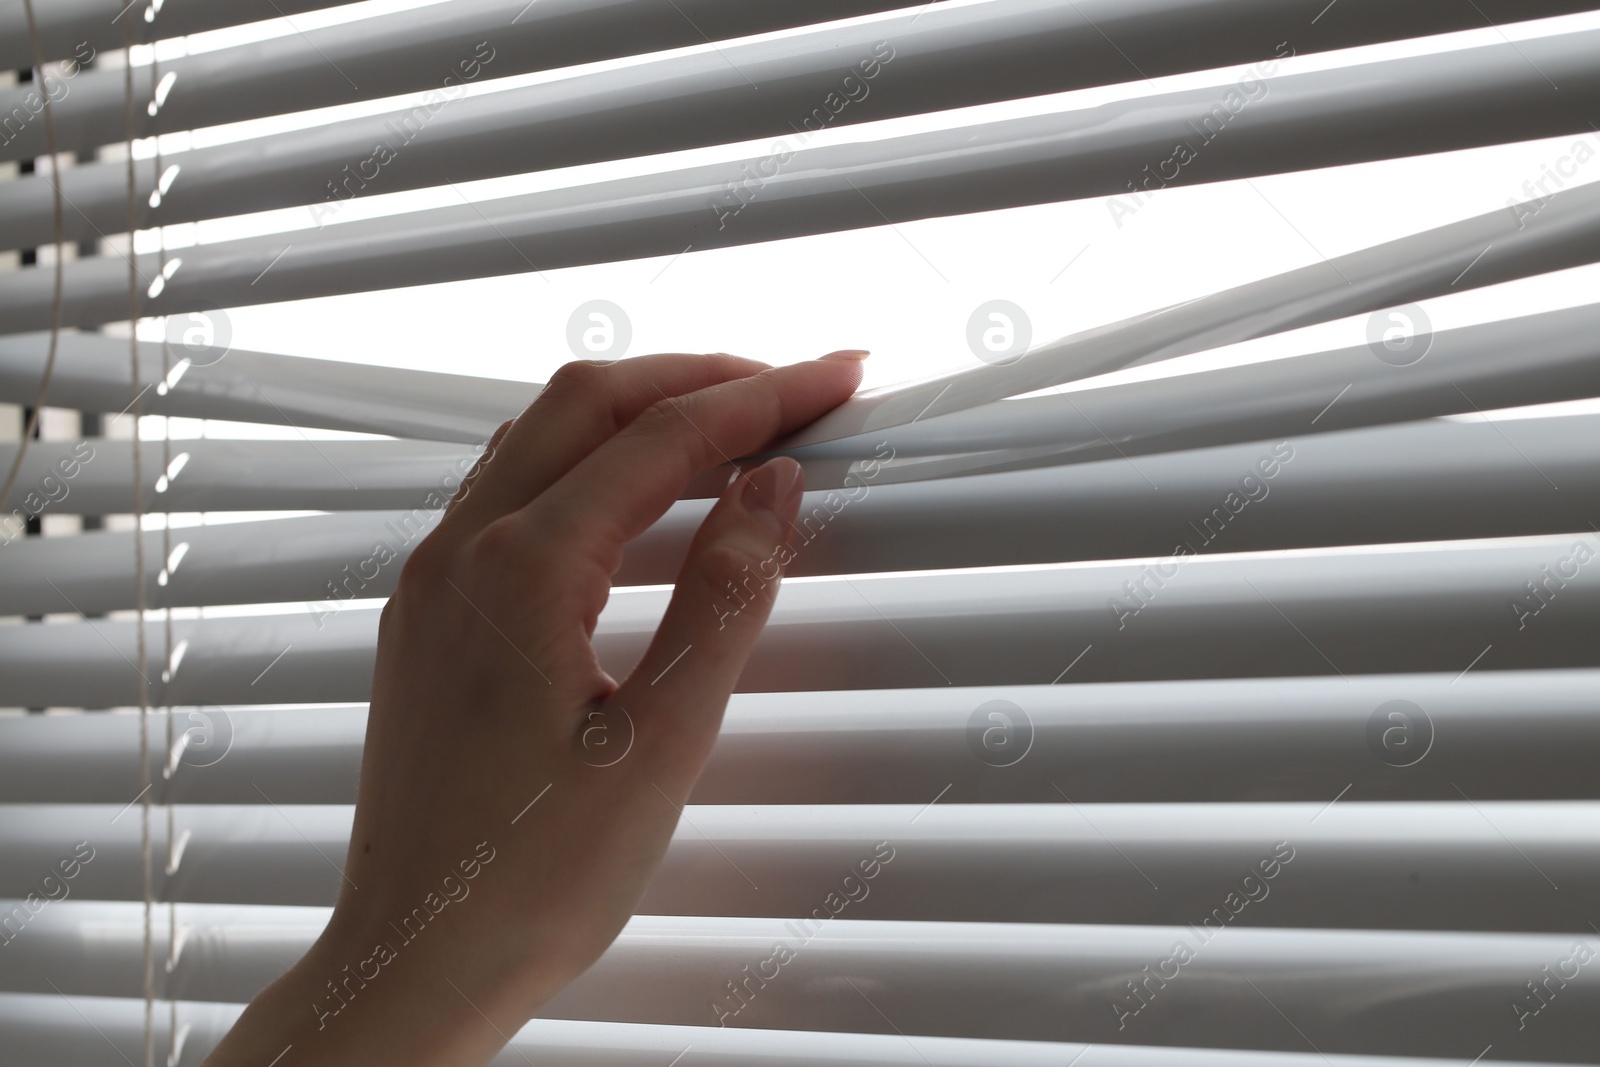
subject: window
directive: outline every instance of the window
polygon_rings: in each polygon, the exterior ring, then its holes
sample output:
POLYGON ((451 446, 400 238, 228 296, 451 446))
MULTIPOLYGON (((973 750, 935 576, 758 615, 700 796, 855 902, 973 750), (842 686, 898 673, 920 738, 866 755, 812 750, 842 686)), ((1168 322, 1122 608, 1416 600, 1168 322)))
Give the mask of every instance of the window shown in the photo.
MULTIPOLYGON (((504 1063, 1062 1065, 1473 1061, 1600 1062, 1600 807, 1596 807, 1600 336, 1600 4, 1552 0, 1387 4, 1374 0, 953 0, 903 7, 869 1, 535 0, 101 4, 4 0, 0 66, 25 72, 0 92, 0 397, 11 426, 0 572, 0 1063, 198 1063, 251 995, 303 952, 327 918, 350 825, 378 606, 485 438, 569 358, 722 348, 781 362, 857 344, 874 349, 868 390, 787 443, 808 473, 799 555, 706 774, 640 914, 601 962, 518 1035, 504 1063)), ((633 546, 596 640, 614 674, 637 655, 705 500, 691 496, 633 546)))

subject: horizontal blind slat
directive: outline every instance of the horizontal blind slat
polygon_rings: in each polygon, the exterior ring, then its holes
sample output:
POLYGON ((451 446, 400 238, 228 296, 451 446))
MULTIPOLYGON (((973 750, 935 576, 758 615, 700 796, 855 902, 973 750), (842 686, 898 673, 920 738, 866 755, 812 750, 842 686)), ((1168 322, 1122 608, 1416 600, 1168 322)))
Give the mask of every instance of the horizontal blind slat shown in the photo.
MULTIPOLYGON (((541 1013, 544 1018, 706 1026, 723 1014, 730 1025, 894 1034, 897 1029, 971 1039, 1138 1041, 1296 1050, 1308 1039, 1320 1048, 1350 1053, 1443 1052, 1516 1039, 1519 1054, 1563 1057, 1586 1054, 1593 1025, 1581 1016, 1600 1009, 1600 980, 1582 970, 1557 993, 1566 1008, 1520 1030, 1502 1002, 1530 973, 1572 954, 1571 935, 1489 935, 1236 929, 1184 926, 1112 927, 899 923, 843 918, 802 924, 766 918, 686 920, 637 915, 589 972, 556 995, 541 1013), (1119 986, 1153 961, 1167 960, 1179 942, 1195 956, 1168 981, 1152 980, 1145 1004, 1119 986), (873 994, 816 1001, 815 986, 843 983, 844 975, 873 994), (767 978, 749 976, 779 943, 793 955, 767 978), (1296 1020, 1301 1032, 1272 1023, 1279 1011, 1296 1020), (745 994, 735 998, 724 985, 730 978, 745 994), (1267 1001, 1249 983, 1273 990, 1267 1001)), ((184 949, 172 970, 155 975, 160 999, 247 1001, 310 946, 329 915, 328 909, 181 907, 177 913, 184 949)), ((96 996, 136 996, 142 981, 143 906, 66 902, 41 914, 18 947, 0 958, 0 988, 21 993, 49 992, 44 973, 64 992, 96 996)), ((1250 907, 1269 908, 1276 885, 1256 879, 1268 892, 1250 907)), ((157 944, 167 943, 168 915, 155 920, 157 944)), ((358 1000, 365 985, 352 982, 345 994, 358 1000)), ((392 951, 403 954, 408 942, 397 933, 392 951)), ((419 923, 405 932, 420 939, 427 929, 419 923)), ((340 1007, 330 996, 322 1010, 340 1007)))
MULTIPOLYGON (((804 917, 876 850, 895 891, 870 894, 849 906, 849 918, 909 921, 1173 924, 1198 923, 1282 844, 1294 857, 1273 888, 1273 906, 1243 910, 1229 925, 1256 927, 1587 933, 1590 902, 1600 887, 1600 801, 1471 801, 1196 803, 951 805, 928 798, 918 805, 689 806, 636 912, 647 915, 804 917)), ((331 906, 338 892, 353 810, 350 806, 254 805, 173 808, 174 832, 185 844, 174 874, 156 865, 153 896, 160 901, 331 906)), ((117 816, 120 805, 0 805, 0 896, 23 898, 80 841, 95 849, 71 885, 75 900, 142 900, 139 813, 117 816)), ((168 858, 167 819, 151 819, 153 856, 168 858)), ((508 809, 498 831, 486 813, 483 833, 491 846, 517 813, 508 809)))
POLYGON ((1591 331, 1600 326, 1600 305, 1439 332, 1415 342, 1428 350, 1421 361, 1398 368, 1379 359, 1367 345, 1062 394, 1007 400, 877 432, 783 449, 805 462, 808 484, 855 484, 845 478, 858 460, 895 451, 873 482, 880 484, 1137 457, 1260 439, 1314 440, 1314 435, 1440 416, 1470 415, 1600 395, 1600 345, 1591 331))
MULTIPOLYGON (((1600 495, 1600 414, 1481 422, 1435 420, 1154 455, 1086 463, 926 482, 876 484, 860 476, 846 493, 815 489, 802 497, 789 577, 1125 558, 1167 554, 1181 543, 1200 553, 1549 534, 1586 528, 1586 501, 1600 495)), ((402 562, 436 522, 452 488, 471 464, 472 452, 412 442, 194 442, 171 446, 186 464, 164 493, 154 491, 162 457, 147 448, 145 505, 178 511, 406 506, 404 511, 346 513, 144 532, 149 607, 341 600, 392 595, 402 562), (395 557, 368 565, 380 543, 395 557)), ((31 538, 6 546, 10 563, 0 574, 0 615, 37 615, 75 609, 93 614, 134 608, 132 531, 97 531, 70 538, 31 538)), ((94 457, 50 506, 52 513, 105 514, 132 510, 126 445, 65 442, 31 446, 19 483, 27 487, 88 447, 94 457)), ((682 500, 628 548, 613 586, 672 584, 709 503, 682 500)), ((1101 432, 1116 429, 1089 414, 1101 432)))
MULTIPOLYGON (((202 313, 203 322, 187 314, 173 316, 170 360, 159 342, 139 343, 140 409, 145 414, 242 421, 281 426, 342 430, 467 443, 485 442, 497 424, 516 415, 540 390, 535 384, 385 366, 228 349, 225 317, 213 310, 202 313), (201 336, 210 336, 215 345, 198 343, 201 336)), ((111 413, 131 408, 130 343, 124 339, 69 331, 62 334, 48 397, 52 406, 111 413)), ((49 349, 49 334, 0 336, 0 402, 33 404, 49 349)))
MULTIPOLYGON (((738 686, 742 692, 1046 683, 1070 670, 1073 682, 1596 666, 1593 630, 1600 613, 1600 585, 1577 578, 1597 553, 1593 530, 1566 535, 1483 542, 1343 548, 1278 556, 1239 554, 924 574, 844 577, 787 583, 738 686)), ((146 673, 153 705, 288 703, 365 701, 369 694, 379 611, 339 604, 289 613, 173 622, 176 671, 164 682, 164 624, 150 621, 146 673)), ((6 699, 22 706, 124 707, 138 701, 134 623, 117 621, 0 626, 0 669, 8 679, 6 699)), ((665 608, 666 590, 613 590, 593 639, 600 662, 614 677, 623 677, 642 654, 665 608)), ((490 630, 468 604, 457 624, 490 630)))
MULTIPOLYGON (((784 450, 808 446, 803 458, 838 455, 865 459, 873 442, 884 439, 912 455, 917 438, 948 443, 921 446, 922 455, 1061 442, 1059 437, 976 439, 960 436, 961 422, 950 420, 982 405, 1132 367, 1138 367, 1361 314, 1590 263, 1600 258, 1600 181, 1557 192, 1530 221, 1510 209, 1500 209, 1049 342, 1005 366, 986 363, 926 381, 851 399, 778 444, 784 450), (865 439, 829 447, 827 443, 850 437, 865 439)), ((1482 358, 1480 346, 1514 327, 1527 328, 1561 362, 1593 356, 1593 341, 1577 321, 1600 312, 1600 304, 1470 326, 1441 334, 1462 347, 1462 358, 1482 358)), ((1351 364, 1359 380, 1383 382, 1382 393, 1404 395, 1410 383, 1437 373, 1425 357, 1395 368, 1403 359, 1368 344, 1315 358, 1351 364)), ((1233 380, 1295 374, 1310 356, 1234 368, 1233 380)), ((1404 417, 1468 410, 1459 395, 1452 406, 1424 408, 1404 417)), ((1526 387, 1537 393, 1546 365, 1526 367, 1526 387)), ((1503 366, 1497 376, 1515 388, 1525 368, 1503 366)), ((1077 396, 1027 401, 1051 400, 1059 408, 1079 401, 1077 396)), ((1490 407, 1520 402, 1509 397, 1488 402, 1490 407)), ((1009 418, 1023 409, 999 408, 1009 418)), ((1308 420, 1327 403, 1306 410, 1308 420)))
MULTIPOLYGON (((415 441, 232 440, 218 439, 172 439, 166 450, 146 444, 141 450, 143 510, 149 512, 324 510, 342 512, 394 509, 438 511, 472 468, 481 451, 456 444, 415 441), (182 458, 175 474, 166 474, 182 458)), ((128 440, 93 439, 31 442, 6 507, 17 508, 52 473, 65 485, 65 494, 52 487, 50 509, 53 513, 122 514, 133 512, 132 443, 128 440)), ((16 446, 0 445, 0 463, 9 468, 16 446)), ((292 527, 251 527, 269 538, 292 527)), ((93 540, 77 545, 86 558, 92 553, 93 540)), ((46 550, 65 551, 68 546, 51 544, 46 550)))
MULTIPOLYGON (((966 213, 1126 192, 1128 180, 1200 128, 1233 89, 1225 85, 1087 109, 796 151, 780 168, 771 155, 381 218, 190 248, 157 296, 142 301, 145 316, 178 311, 194 301, 246 305, 663 255, 966 213), (756 193, 730 194, 771 171, 756 193)), ((1600 29, 1277 78, 1258 102, 1239 111, 1176 180, 1207 182, 1585 131, 1600 95, 1600 29), (1359 121, 1363 137, 1330 136, 1330 132, 1359 121)), ((81 328, 124 319, 128 313, 127 264, 119 257, 98 257, 67 265, 62 322, 81 328)), ((53 272, 34 269, 0 277, 0 332, 41 330, 52 320, 53 272)), ((1516 267, 1519 258, 1504 248, 1469 275, 1474 285, 1592 259, 1594 241, 1584 233, 1557 263, 1516 267)), ((1529 231, 1550 230, 1554 205, 1528 220, 1502 209, 1496 238, 1512 247, 1536 245, 1529 231)), ((458 153, 452 150, 430 182, 460 180, 458 153)), ((148 280, 162 272, 155 254, 138 257, 137 270, 148 280)), ((424 154, 415 147, 397 154, 394 166, 421 167, 424 154)), ((1554 206, 1595 196, 1581 187, 1556 194, 1554 206)), ((7 202, 31 213, 40 208, 12 195, 7 202)), ((430 129, 453 121, 446 111, 430 129)))
MULTIPOLYGON (((139 229, 305 204, 318 225, 337 217, 341 201, 353 197, 774 137, 800 148, 817 130, 1248 62, 1276 70, 1277 57, 1355 38, 1356 44, 1405 38, 1405 26, 1381 0, 1347 0, 1372 14, 1328 38, 1296 9, 1266 0, 1100 2, 1087 11, 1047 0, 993 0, 949 9, 928 5, 864 23, 812 28, 798 37, 746 42, 541 84, 457 99, 442 93, 426 103, 314 128, 163 156, 143 164, 137 177, 139 229), (349 164, 375 156, 375 144, 388 148, 379 166, 349 164)), ((1394 67, 1384 111, 1366 117, 1390 138, 1417 137, 1416 151, 1565 132, 1587 132, 1569 116, 1547 114, 1550 83, 1518 76, 1507 45, 1480 54, 1478 74, 1515 99, 1486 104, 1462 125, 1394 67), (1534 101, 1542 107, 1533 127, 1503 125, 1514 109, 1526 117, 1534 101)), ((1111 189, 1085 171, 1086 187, 1065 186, 1055 199, 1114 192, 1177 139, 1194 137, 1220 109, 1230 137, 1199 149, 1205 157, 1250 134, 1254 108, 1271 113, 1284 98, 1337 84, 1365 109, 1376 103, 1359 67, 1351 74, 1329 72, 1276 80, 1238 114, 1221 102, 1233 86, 1158 96, 1138 135, 1126 130, 1080 143, 1076 154, 1105 154, 1119 144, 1142 143, 1137 161, 1123 154, 1111 189), (1170 118, 1183 113, 1193 128, 1170 118)), ((105 163, 65 171, 61 188, 75 209, 65 223, 79 240, 128 227, 125 165, 105 163)), ((0 247, 48 243, 48 182, 37 179, 8 192, 9 207, 0 207, 0 247)), ((1294 169, 1374 158, 1370 144, 1329 137, 1291 149, 1280 132, 1273 151, 1307 153, 1294 169)), ((102 136, 123 137, 122 84, 120 74, 104 81, 102 136)), ((1328 113, 1301 97, 1299 122, 1312 126, 1350 120, 1350 104, 1328 113)), ((477 38, 450 37, 456 56, 418 71, 442 77, 477 38)), ((1093 109, 1098 124, 1147 109, 1138 101, 1093 109)), ((1586 93, 1557 60, 1550 71, 1565 96, 1586 93)), ((307 58, 338 92, 350 86, 320 55, 307 58)), ((1461 62, 1432 59, 1423 66, 1448 81, 1461 62)), ((1478 16, 1468 7, 1449 21, 1458 27, 1478 16)), ((482 70, 498 78, 497 59, 482 70)))
MULTIPOLYGON (((696 804, 922 803, 938 794, 942 803, 1054 802, 1057 782, 1078 802, 1323 801, 1342 792, 1347 800, 1457 800, 1462 791, 1477 800, 1600 799, 1591 756, 1600 746, 1600 672, 1577 670, 1112 683, 733 695, 712 755, 690 798, 696 804), (1413 718, 1395 738, 1378 732, 1394 726, 1391 709, 1413 718)), ((313 709, 177 709, 171 727, 181 751, 165 752, 166 712, 153 712, 150 782, 157 804, 265 804, 353 804, 367 717, 359 706, 313 709)), ((0 803, 121 803, 140 791, 137 717, 130 714, 0 717, 0 803)))
MULTIPOLYGON (((544 0, 529 9, 527 0, 454 0, 164 61, 157 66, 136 67, 134 96, 142 100, 153 96, 153 76, 172 78, 155 115, 139 108, 131 115, 137 138, 417 91, 451 89, 486 73, 498 77, 690 45, 892 9, 904 0, 783 0, 756 5, 725 0, 675 0, 677 8, 650 0, 614 0, 604 3, 544 0), (491 47, 481 55, 474 48, 481 40, 491 47), (461 65, 488 57, 486 64, 461 65)), ((79 74, 53 106, 59 145, 83 149, 123 140, 128 135, 121 70, 79 74)), ((0 159, 20 159, 47 153, 41 122, 22 127, 0 150, 0 159)), ((9 114, 28 89, 0 90, 0 114, 9 114)), ((1571 2, 1541 0, 1548 14, 1572 8, 1571 2)), ((170 33, 168 0, 154 29, 170 33)))
MULTIPOLYGON (((1222 1049, 1160 1047, 1148 1045, 1095 1045, 1092 1060, 1083 1059, 1091 1046, 1027 1041, 1003 1041, 886 1034, 610 1023, 537 1018, 524 1026, 493 1062, 494 1067, 525 1067, 530 1060, 544 1067, 659 1067, 679 1055, 685 1067, 1059 1067, 1080 1056, 1085 1067, 1435 1067, 1436 1059, 1222 1049)), ((102 1067, 108 1042, 131 1061, 143 1052, 143 1000, 72 996, 68 999, 52 994, 0 994, 0 1022, 12 1040, 0 1049, 0 1067, 36 1067, 42 1061, 61 1067, 102 1067)), ((197 1067, 243 1008, 240 1004, 181 1002, 177 1006, 180 1027, 188 1027, 178 1067, 197 1067)), ((168 1015, 160 1011, 155 1018, 157 1056, 166 1056, 168 1015)), ((1541 1067, 1528 1061, 1494 1061, 1507 1067, 1541 1067)))
MULTIPOLYGON (((120 18, 115 16, 125 8, 121 2, 113 7, 102 0, 50 0, 36 5, 36 21, 41 48, 48 61, 73 57, 81 44, 101 51, 123 48, 130 34, 135 43, 142 44, 168 37, 186 35, 334 7, 341 0, 231 0, 227 4, 206 0, 163 0, 156 18, 144 18, 154 5, 133 0, 120 18)), ((33 66, 33 53, 23 0, 7 0, 0 4, 0 68, 26 70, 33 66)))

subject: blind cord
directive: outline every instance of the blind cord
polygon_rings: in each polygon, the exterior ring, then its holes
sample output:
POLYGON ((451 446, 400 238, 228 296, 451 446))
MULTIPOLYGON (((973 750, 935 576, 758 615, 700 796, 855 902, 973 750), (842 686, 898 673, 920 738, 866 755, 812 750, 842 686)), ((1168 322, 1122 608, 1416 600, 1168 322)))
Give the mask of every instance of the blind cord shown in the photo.
POLYGON ((55 253, 51 324, 46 361, 37 394, 17 451, 0 492, 0 506, 9 499, 31 440, 38 429, 55 365, 63 310, 64 278, 64 224, 58 146, 50 95, 45 84, 45 68, 42 49, 38 36, 32 0, 23 0, 35 70, 40 81, 42 108, 51 172, 55 253))

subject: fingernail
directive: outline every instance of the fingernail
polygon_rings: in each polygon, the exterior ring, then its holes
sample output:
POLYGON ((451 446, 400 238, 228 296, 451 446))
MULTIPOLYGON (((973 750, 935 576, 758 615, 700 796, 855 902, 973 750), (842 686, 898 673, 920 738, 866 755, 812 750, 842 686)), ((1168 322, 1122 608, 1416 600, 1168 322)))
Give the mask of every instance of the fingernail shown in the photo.
POLYGON ((509 431, 516 419, 509 419, 500 424, 486 443, 485 451, 492 454, 509 431))
POLYGON ((789 457, 776 457, 750 473, 740 496, 742 506, 750 516, 763 524, 780 541, 784 540, 789 521, 795 509, 800 491, 800 465, 789 457))
POLYGON ((870 350, 854 350, 838 350, 819 357, 823 361, 854 362, 864 361, 870 354, 870 350))

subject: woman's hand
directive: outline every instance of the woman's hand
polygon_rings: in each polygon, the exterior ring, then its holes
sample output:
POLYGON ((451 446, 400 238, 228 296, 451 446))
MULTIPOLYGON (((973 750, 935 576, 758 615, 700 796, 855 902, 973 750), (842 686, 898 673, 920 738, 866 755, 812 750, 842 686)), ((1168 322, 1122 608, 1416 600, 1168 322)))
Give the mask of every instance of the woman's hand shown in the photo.
POLYGON ((733 479, 694 539, 661 626, 639 665, 619 685, 600 668, 589 642, 626 544, 662 516, 694 475, 761 448, 820 416, 852 394, 860 379, 860 352, 844 352, 780 369, 729 356, 659 355, 609 364, 577 363, 564 366, 528 410, 501 430, 436 529, 415 549, 383 614, 354 827, 335 916, 311 952, 253 1003, 207 1064, 293 1067, 297 1064, 483 1064, 556 992, 597 959, 626 922, 659 862, 718 732, 725 705, 769 613, 777 582, 741 591, 742 610, 726 611, 726 589, 743 571, 783 562, 802 487, 798 464, 782 457, 733 479))

